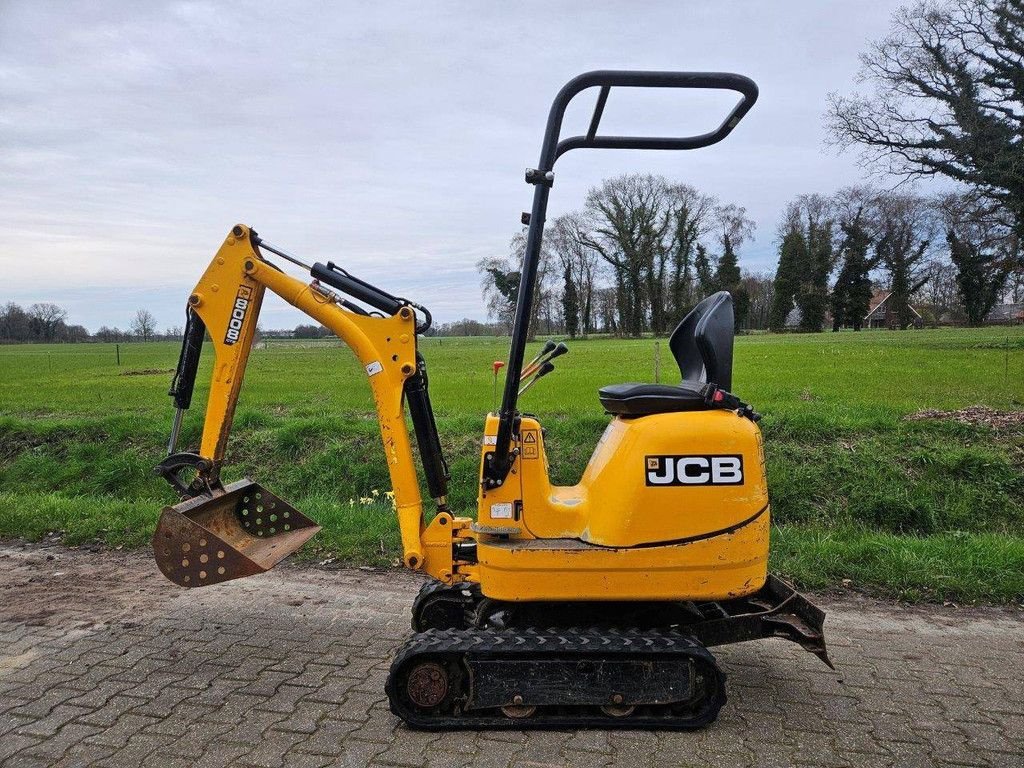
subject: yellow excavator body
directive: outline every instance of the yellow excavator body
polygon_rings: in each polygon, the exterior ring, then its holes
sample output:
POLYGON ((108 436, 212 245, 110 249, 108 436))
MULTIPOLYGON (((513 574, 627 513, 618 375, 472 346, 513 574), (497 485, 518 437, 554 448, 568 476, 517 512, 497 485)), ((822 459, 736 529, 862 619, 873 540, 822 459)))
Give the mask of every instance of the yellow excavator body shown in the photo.
MULTIPOLYGON (((475 522, 443 510, 425 526, 423 507, 402 398, 403 384, 416 370, 416 335, 412 309, 391 317, 356 316, 323 297, 322 289, 303 284, 268 265, 255 251, 245 225, 235 227, 190 295, 189 306, 209 331, 214 352, 213 374, 199 454, 220 468, 250 351, 259 307, 268 288, 331 329, 356 352, 373 393, 398 516, 406 565, 449 583, 477 582, 484 596, 505 600, 710 600, 740 597, 758 591, 765 583, 768 553, 769 508, 760 431, 754 421, 727 410, 651 414, 638 419, 616 417, 608 424, 578 485, 556 487, 550 482, 543 430, 537 418, 523 416, 515 440, 515 458, 505 483, 490 490, 481 484, 475 522), (461 562, 451 555, 457 544, 473 541, 477 547, 477 562, 461 562)), ((266 489, 252 489, 250 510, 246 494, 212 494, 207 508, 191 499, 167 509, 156 538, 163 540, 157 550, 166 573, 177 572, 188 587, 231 579, 230 564, 207 569, 180 549, 205 550, 200 541, 220 542, 204 555, 246 550, 235 542, 281 535, 266 556, 246 559, 275 564, 303 544, 315 532, 296 522, 297 509, 275 526, 278 513, 255 497, 266 489), (196 529, 170 524, 180 516, 206 522, 196 529), (169 546, 173 527, 176 547, 169 546)), ((481 465, 497 437, 498 416, 491 413, 485 421, 481 465)))
MULTIPOLYGON (((714 600, 741 597, 761 590, 767 576, 770 515, 760 432, 754 422, 727 411, 653 414, 639 419, 614 418, 602 436, 578 485, 554 486, 550 483, 543 428, 535 418, 523 417, 517 439, 518 455, 508 482, 496 490, 480 490, 477 514, 479 564, 475 575, 485 596, 503 600, 714 600), (690 483, 670 482, 669 473, 679 469, 678 458, 670 468, 673 456, 695 457, 683 461, 690 483)), ((484 453, 497 432, 497 417, 491 414, 486 421, 484 453)))
POLYGON ((598 398, 611 419, 576 485, 552 485, 544 429, 537 417, 518 411, 518 397, 549 372, 567 347, 550 341, 528 365, 523 361, 554 161, 564 152, 581 147, 696 149, 726 137, 757 98, 754 82, 733 74, 598 71, 582 75, 563 87, 552 106, 539 166, 525 175, 534 191, 501 407, 484 418, 475 515, 455 515, 448 502, 448 472, 430 403, 426 362, 416 344, 431 325, 429 310, 357 278, 332 262, 309 265, 262 239, 244 224, 234 226, 190 295, 181 354, 170 391, 176 407, 167 457, 157 468, 182 498, 163 509, 152 543, 159 568, 169 579, 184 587, 203 587, 264 572, 301 547, 320 529, 314 521, 255 481, 221 482, 231 425, 254 341, 260 307, 268 289, 328 329, 354 352, 371 388, 393 494, 405 566, 428 577, 413 606, 413 636, 396 655, 386 687, 393 711, 414 728, 592 727, 697 728, 713 721, 724 701, 724 676, 705 646, 768 637, 792 639, 828 662, 822 631, 823 613, 768 572, 770 509, 759 415, 731 392, 734 324, 731 295, 724 291, 705 298, 684 317, 668 342, 683 379, 678 385, 624 384, 601 388, 598 398), (605 137, 595 134, 611 87, 721 88, 743 96, 716 131, 686 138, 605 137), (208 334, 214 358, 201 440, 194 451, 177 450, 183 414, 190 406, 200 353, 208 334), (573 96, 591 86, 601 89, 588 135, 559 140, 562 114, 573 96), (300 266, 314 279, 303 281, 284 272, 277 260, 300 266), (433 510, 426 515, 412 436, 433 510))

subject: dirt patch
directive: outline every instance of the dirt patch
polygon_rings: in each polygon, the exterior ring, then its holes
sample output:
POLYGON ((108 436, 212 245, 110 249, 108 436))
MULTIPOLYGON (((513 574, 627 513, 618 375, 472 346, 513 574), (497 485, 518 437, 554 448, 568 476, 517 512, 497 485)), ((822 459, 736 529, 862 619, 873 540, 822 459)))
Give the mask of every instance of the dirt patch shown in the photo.
POLYGON ((1000 411, 984 406, 973 406, 953 411, 944 411, 932 409, 922 410, 907 416, 907 420, 915 421, 926 420, 946 420, 973 426, 986 426, 998 431, 1024 431, 1024 411, 1000 411))
POLYGON ((119 374, 121 376, 137 376, 160 375, 174 372, 174 368, 164 369, 147 368, 149 369, 133 369, 124 371, 119 374))
POLYGON ((151 608, 175 599, 183 592, 165 579, 150 559, 139 553, 125 553, 23 543, 9 542, 0 545, 0 619, 23 623, 29 626, 60 626, 74 628, 85 628, 143 615, 151 608))

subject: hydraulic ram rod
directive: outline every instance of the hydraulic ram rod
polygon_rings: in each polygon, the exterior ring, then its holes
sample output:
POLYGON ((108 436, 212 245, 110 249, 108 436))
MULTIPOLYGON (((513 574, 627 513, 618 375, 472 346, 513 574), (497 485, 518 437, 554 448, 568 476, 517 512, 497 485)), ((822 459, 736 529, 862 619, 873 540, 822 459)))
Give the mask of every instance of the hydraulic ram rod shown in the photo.
POLYGON ((168 455, 172 455, 176 450, 184 411, 190 407, 202 346, 206 332, 206 325, 191 307, 187 311, 187 317, 178 364, 168 393, 173 399, 176 408, 168 445, 168 455))

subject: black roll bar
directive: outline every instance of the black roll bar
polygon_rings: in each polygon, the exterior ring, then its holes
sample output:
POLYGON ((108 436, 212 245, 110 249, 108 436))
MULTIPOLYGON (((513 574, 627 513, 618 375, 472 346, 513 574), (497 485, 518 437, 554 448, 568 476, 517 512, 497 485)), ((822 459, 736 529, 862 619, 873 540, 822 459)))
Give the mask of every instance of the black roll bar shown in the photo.
POLYGON ((511 442, 517 416, 518 385, 521 374, 549 194, 554 178, 553 169, 558 157, 571 150, 583 148, 680 150, 697 149, 717 143, 726 137, 755 103, 758 93, 757 85, 745 76, 729 73, 597 70, 582 74, 571 80, 556 95, 549 113, 538 166, 527 171, 525 180, 535 186, 513 328, 495 449, 485 460, 482 482, 487 487, 501 486, 515 459, 511 451, 511 442), (741 94, 741 99, 725 119, 715 130, 702 134, 683 137, 624 136, 599 136, 597 132, 612 87, 670 88, 732 90, 741 94), (566 107, 578 93, 592 87, 600 87, 594 111, 586 134, 559 140, 566 107))

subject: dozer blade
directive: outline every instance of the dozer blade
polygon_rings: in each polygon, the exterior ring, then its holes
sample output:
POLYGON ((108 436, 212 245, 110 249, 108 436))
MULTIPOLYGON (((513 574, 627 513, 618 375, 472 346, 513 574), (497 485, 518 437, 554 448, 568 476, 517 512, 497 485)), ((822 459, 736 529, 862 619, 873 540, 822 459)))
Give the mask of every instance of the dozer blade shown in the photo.
POLYGON ((153 540, 155 558, 162 573, 174 583, 184 587, 206 586, 265 572, 298 549, 321 529, 314 522, 257 483, 244 479, 216 490, 213 496, 196 497, 163 509, 153 540))
POLYGON ((834 666, 828 655, 823 632, 825 613, 783 580, 769 574, 762 589, 747 597, 724 601, 697 604, 697 608, 705 619, 686 628, 705 645, 713 646, 764 638, 775 637, 791 640, 818 657, 830 668, 834 666))

